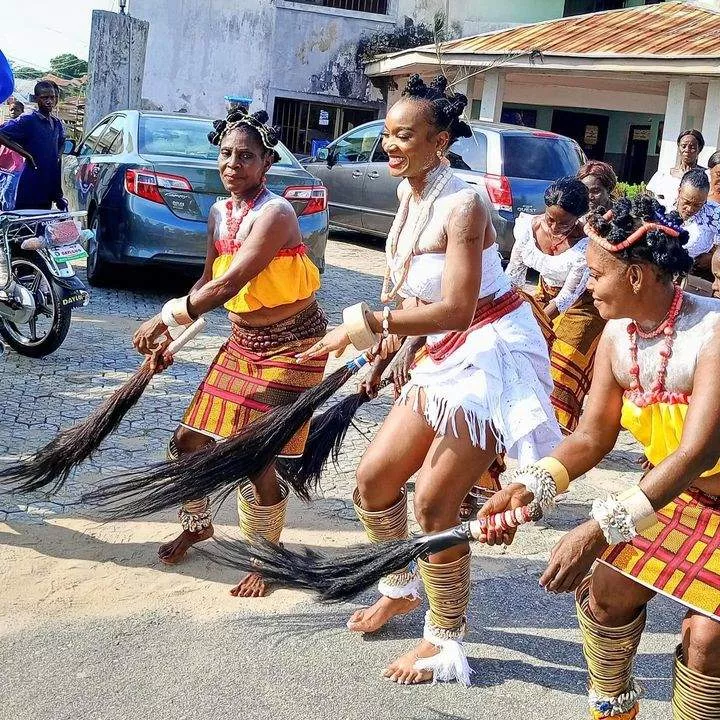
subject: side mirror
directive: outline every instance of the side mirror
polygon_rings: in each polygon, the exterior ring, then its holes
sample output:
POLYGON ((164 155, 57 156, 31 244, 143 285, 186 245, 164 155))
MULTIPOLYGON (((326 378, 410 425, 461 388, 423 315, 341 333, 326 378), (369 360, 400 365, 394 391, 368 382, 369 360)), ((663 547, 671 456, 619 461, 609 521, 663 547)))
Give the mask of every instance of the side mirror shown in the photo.
POLYGON ((326 159, 327 165, 330 168, 337 164, 337 153, 334 149, 330 149, 332 150, 328 151, 326 159))
POLYGON ((75 154, 76 148, 75 141, 67 137, 64 142, 63 150, 63 154, 68 155, 75 154))

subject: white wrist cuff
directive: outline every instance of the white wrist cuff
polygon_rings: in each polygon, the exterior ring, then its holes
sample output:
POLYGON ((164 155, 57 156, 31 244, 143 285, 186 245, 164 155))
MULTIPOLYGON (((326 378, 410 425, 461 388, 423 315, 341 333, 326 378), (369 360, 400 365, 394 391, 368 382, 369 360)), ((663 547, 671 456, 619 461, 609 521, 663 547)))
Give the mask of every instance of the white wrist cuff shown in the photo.
POLYGON ((636 485, 618 494, 617 499, 625 508, 632 519, 636 531, 641 532, 657 523, 657 517, 652 505, 645 494, 639 486, 636 485))
POLYGON ((557 494, 557 488, 555 480, 549 470, 537 464, 532 464, 520 469, 515 470, 509 477, 509 482, 522 484, 533 494, 535 502, 539 504, 543 509, 548 509, 554 507, 555 498, 557 494))
POLYGON ((350 341, 357 351, 362 351, 372 347, 378 341, 378 337, 371 329, 366 316, 369 309, 365 303, 361 302, 347 308, 343 309, 343 325, 350 341))
POLYGON ((605 500, 594 500, 590 516, 598 522, 609 544, 613 545, 622 542, 628 542, 639 533, 655 524, 657 520, 655 512, 649 500, 639 486, 634 486, 617 495, 611 495, 605 500))
POLYGON ((187 305, 188 303, 188 295, 178 298, 174 298, 165 303, 161 312, 161 318, 164 324, 169 328, 190 325, 194 319, 190 316, 187 305))

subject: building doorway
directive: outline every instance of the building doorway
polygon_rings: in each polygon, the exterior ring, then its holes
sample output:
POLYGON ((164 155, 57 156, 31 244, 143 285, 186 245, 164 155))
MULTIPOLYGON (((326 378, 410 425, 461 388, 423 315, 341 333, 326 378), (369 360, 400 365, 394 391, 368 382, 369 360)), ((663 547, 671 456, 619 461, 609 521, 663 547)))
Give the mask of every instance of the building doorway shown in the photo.
POLYGON ((276 98, 274 103, 273 124, 281 129, 281 140, 294 153, 300 155, 310 155, 320 147, 329 143, 339 135, 359 125, 377 119, 378 111, 286 98, 276 98))
POLYGON ((644 182, 650 138, 650 125, 632 125, 629 130, 628 140, 622 179, 627 182, 634 184, 644 182))
POLYGON ((586 113, 561 110, 554 110, 551 131, 572 138, 579 144, 589 159, 604 160, 609 120, 608 116, 586 113))

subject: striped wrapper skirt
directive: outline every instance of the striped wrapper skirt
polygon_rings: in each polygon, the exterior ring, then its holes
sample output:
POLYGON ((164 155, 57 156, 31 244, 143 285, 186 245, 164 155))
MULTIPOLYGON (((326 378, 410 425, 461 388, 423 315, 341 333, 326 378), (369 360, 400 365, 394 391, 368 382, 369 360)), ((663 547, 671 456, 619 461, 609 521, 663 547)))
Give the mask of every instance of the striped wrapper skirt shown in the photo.
MULTIPOLYGON (((585 292, 573 305, 555 319, 553 323, 554 339, 552 343, 550 356, 553 387, 551 401, 561 428, 565 434, 569 434, 576 429, 582 411, 584 400, 590 388, 593 372, 595 353, 605 324, 594 305, 590 292, 585 292)), ((541 280, 536 297, 544 306, 558 294, 560 288, 549 287, 541 280)))
POLYGON ((622 543, 609 548, 600 561, 645 586, 680 602, 688 607, 716 620, 720 619, 720 498, 707 495, 692 487, 657 513, 658 523, 639 534, 629 543, 622 543))
MULTIPOLYGON (((221 347, 181 421, 183 426, 217 440, 221 440, 235 434, 274 408, 293 403, 302 392, 319 384, 323 379, 327 356, 305 361, 301 364, 296 363, 295 355, 309 348, 323 336, 327 319, 315 303, 289 319, 265 328, 249 328, 233 323, 232 335, 221 347)), ((280 453, 280 457, 302 457, 309 428, 307 424, 297 432, 280 453)))

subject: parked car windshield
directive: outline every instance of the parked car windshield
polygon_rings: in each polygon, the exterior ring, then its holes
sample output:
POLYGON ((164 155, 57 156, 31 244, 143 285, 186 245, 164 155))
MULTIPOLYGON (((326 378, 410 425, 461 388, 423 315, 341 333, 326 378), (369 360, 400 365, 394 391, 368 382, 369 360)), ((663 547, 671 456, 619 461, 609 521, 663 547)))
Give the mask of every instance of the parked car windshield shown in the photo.
MULTIPOLYGON (((139 152, 142 154, 192 158, 197 159, 217 159, 219 150, 208 141, 208 133, 213 130, 212 121, 203 119, 145 115, 140 117, 139 128, 139 152)), ((278 144, 276 148, 281 160, 274 165, 297 168, 299 164, 284 145, 278 144)))
POLYGON ((542 180, 555 180, 561 177, 575 175, 582 163, 573 143, 563 138, 530 134, 503 135, 503 151, 504 175, 511 177, 542 180))

